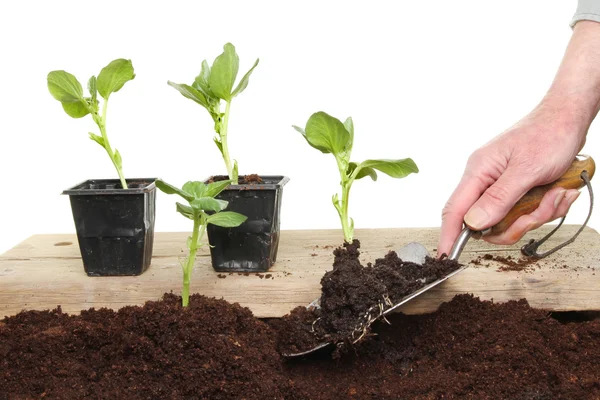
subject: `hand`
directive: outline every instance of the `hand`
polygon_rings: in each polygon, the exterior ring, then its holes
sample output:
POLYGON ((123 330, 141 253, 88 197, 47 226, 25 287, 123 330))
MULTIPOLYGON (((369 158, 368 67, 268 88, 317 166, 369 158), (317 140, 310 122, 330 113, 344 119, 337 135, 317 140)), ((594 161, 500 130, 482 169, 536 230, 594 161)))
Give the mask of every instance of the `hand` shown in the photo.
MULTIPOLYGON (((518 200, 531 188, 552 182, 557 179, 567 170, 585 142, 585 133, 577 129, 575 124, 567 123, 560 115, 562 110, 543 104, 514 126, 472 154, 468 161, 464 174, 458 186, 448 201, 442 213, 442 228, 438 251, 438 256, 449 252, 463 225, 463 221, 473 229, 481 230, 491 227, 501 221, 518 200)), ((503 233, 495 236, 487 236, 483 239, 496 244, 512 244, 518 241, 525 233, 566 214, 569 208, 579 195, 579 191, 556 188, 546 193, 537 210, 528 215, 522 216, 503 233)))
MULTIPOLYGON (((600 109, 600 23, 589 21, 580 21, 575 25, 572 36, 554 81, 544 99, 535 110, 514 126, 478 150, 470 157, 462 179, 443 210, 441 237, 438 246, 438 256, 449 252, 465 221, 472 228, 479 230, 491 227, 500 221, 523 195, 531 188, 554 181, 566 171, 584 144, 588 129, 600 109)), ((503 233, 497 236, 486 236, 485 240, 498 244, 511 244, 516 242, 528 231, 566 214, 570 206, 579 195, 578 191, 556 188, 546 193, 537 210, 528 215, 522 216, 503 233)))

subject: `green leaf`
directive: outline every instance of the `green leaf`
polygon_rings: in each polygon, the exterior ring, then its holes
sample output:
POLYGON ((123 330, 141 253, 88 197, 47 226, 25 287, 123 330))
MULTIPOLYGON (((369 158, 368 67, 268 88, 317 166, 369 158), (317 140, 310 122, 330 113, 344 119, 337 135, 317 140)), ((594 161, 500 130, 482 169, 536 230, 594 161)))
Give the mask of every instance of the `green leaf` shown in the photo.
POLYGON ((47 84, 50 94, 57 100, 63 103, 68 103, 81 102, 83 99, 83 90, 81 85, 74 75, 62 70, 52 71, 47 75, 47 84))
POLYGON ((131 60, 121 59, 116 59, 103 68, 97 78, 97 90, 104 99, 108 99, 111 93, 118 92, 123 86, 127 82, 134 79, 135 75, 131 60))
POLYGON ((156 187, 163 192, 167 194, 176 194, 180 196, 189 202, 193 200, 194 196, 186 191, 169 184, 161 179, 157 179, 155 182, 156 187))
POLYGON ((225 181, 221 181, 213 182, 208 184, 204 196, 209 197, 213 197, 213 198, 220 193, 231 184, 232 180, 223 180, 225 181))
POLYGON ((204 94, 193 87, 185 84, 178 84, 168 81, 168 85, 174 88, 178 91, 185 97, 194 101, 199 104, 208 109, 209 105, 207 100, 204 94))
POLYGON ((117 168, 120 169, 122 168, 122 159, 120 154, 118 150, 116 149, 115 148, 114 155, 115 163, 117 168))
POLYGON ((194 220, 194 211, 192 207, 176 202, 176 208, 177 212, 181 213, 184 217, 194 220))
POLYGON ((230 43, 224 44, 224 52, 215 59, 212 66, 209 79, 209 85, 210 89, 214 95, 226 101, 230 101, 232 96, 232 89, 236 79, 239 67, 239 58, 235 51, 235 47, 230 43))
POLYGON ((203 60, 200 74, 196 77, 194 82, 192 85, 194 88, 202 92, 209 97, 214 97, 214 95, 210 89, 209 81, 211 72, 207 61, 203 60))
POLYGON ((251 75, 253 71, 259 63, 259 59, 257 59, 255 63, 251 69, 244 75, 231 95, 232 98, 237 96, 239 94, 245 90, 248 84, 250 76, 251 75))
POLYGON ((247 220, 247 217, 241 214, 234 212, 228 211, 224 211, 226 212, 221 212, 211 215, 207 218, 207 222, 214 225, 227 228, 236 227, 240 225, 247 220))
POLYGON ((316 148, 324 153, 331 153, 338 155, 346 149, 351 136, 341 121, 323 112, 317 112, 310 117, 306 125, 305 132, 305 138, 312 147, 316 148))
POLYGON ((202 182, 198 181, 188 181, 183 185, 182 189, 186 192, 190 194, 196 199, 203 197, 205 197, 205 194, 207 186, 202 182))
POLYGON ((374 181, 377 181, 378 175, 377 177, 377 173, 373 168, 369 167, 362 167, 357 174, 357 175, 355 179, 361 179, 368 176, 374 181))
POLYGON ((222 155, 223 153, 223 148, 222 143, 218 137, 214 137, 213 140, 220 151, 222 155))
POLYGON ((347 159, 350 159, 351 152, 353 147, 354 133, 354 128, 353 121, 351 117, 348 117, 344 122, 343 124, 349 134, 349 138, 347 143, 346 146, 347 159))
POLYGON ((88 81, 88 89, 90 93, 92 104, 96 104, 97 102, 97 80, 95 76, 92 76, 88 81))
POLYGON ((61 103, 64 110, 67 114, 73 118, 82 118, 90 112, 87 106, 84 102, 84 100, 80 101, 74 102, 65 102, 61 103))
POLYGON ((237 183, 238 181, 239 174, 238 173, 238 164, 236 160, 234 160, 234 165, 232 171, 232 180, 237 183))
POLYGON ((407 159, 390 160, 386 159, 378 160, 367 160, 358 165, 359 168, 372 168, 380 171, 394 178, 402 178, 412 173, 417 173, 419 172, 418 168, 412 159, 406 158, 407 159))
POLYGON ((305 139, 308 143, 308 144, 317 149, 323 153, 330 153, 330 152, 327 148, 319 146, 314 145, 307 139, 305 130, 302 128, 295 125, 292 125, 293 128, 297 131, 302 134, 305 139))
POLYGON ((91 132, 89 132, 89 135, 90 139, 96 142, 103 147, 105 146, 104 140, 102 136, 97 135, 91 132))
POLYGON ((224 210, 228 206, 228 202, 223 200, 216 199, 209 197, 203 197, 194 199, 190 204, 193 208, 197 210, 212 211, 218 212, 224 210))

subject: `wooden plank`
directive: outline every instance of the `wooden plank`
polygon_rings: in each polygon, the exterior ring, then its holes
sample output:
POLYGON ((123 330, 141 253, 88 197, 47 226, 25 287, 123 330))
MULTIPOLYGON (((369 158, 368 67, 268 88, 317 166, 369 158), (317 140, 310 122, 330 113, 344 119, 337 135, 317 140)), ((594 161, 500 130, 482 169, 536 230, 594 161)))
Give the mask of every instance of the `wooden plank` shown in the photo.
MULTIPOLYGON (((64 312, 75 313, 82 309, 105 307, 116 309, 126 305, 139 305, 148 300, 159 299, 164 292, 179 293, 181 285, 180 261, 186 254, 185 244, 188 233, 156 233, 153 262, 149 270, 139 277, 87 277, 83 270, 75 235, 34 235, 0 257, 0 316, 12 315, 23 309, 50 309, 60 304, 64 312)), ((502 302, 526 297, 532 306, 554 310, 600 310, 600 270, 596 275, 596 267, 600 258, 600 235, 588 227, 580 236, 577 241, 557 254, 534 264, 532 272, 498 272, 498 263, 485 261, 481 266, 473 265, 443 284, 407 304, 401 311, 408 313, 421 313, 434 311, 442 302, 450 300, 457 293, 471 293, 481 298, 502 302)), ((203 251, 198 255, 192 279, 192 291, 238 303, 248 307, 259 317, 280 317, 296 306, 307 304, 319 295, 321 276, 332 267, 332 251, 341 241, 340 230, 282 231, 278 261, 269 273, 272 277, 232 274, 220 279, 212 269, 207 251, 203 251)), ((433 253, 439 233, 437 228, 389 229, 357 230, 356 237, 362 240, 362 262, 371 261, 404 244, 413 241, 421 242, 433 253)), ((463 253, 460 262, 468 262, 478 255, 489 253, 497 255, 520 257, 519 248, 525 241, 515 246, 505 247, 494 246, 481 241, 472 240, 463 253)), ((566 239, 576 230, 577 226, 565 226, 547 245, 552 246, 566 239)), ((526 238, 539 237, 549 231, 550 227, 543 227, 526 238)))

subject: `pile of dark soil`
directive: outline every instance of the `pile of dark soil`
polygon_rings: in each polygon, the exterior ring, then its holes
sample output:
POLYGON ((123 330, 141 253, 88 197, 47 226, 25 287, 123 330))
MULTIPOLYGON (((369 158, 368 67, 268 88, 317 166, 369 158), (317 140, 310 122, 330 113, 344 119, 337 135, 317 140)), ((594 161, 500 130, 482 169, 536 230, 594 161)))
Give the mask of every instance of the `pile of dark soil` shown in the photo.
POLYGON ((345 243, 343 248, 339 248, 334 251, 335 258, 332 270, 326 273, 321 280, 322 289, 320 309, 309 312, 300 307, 292 311, 290 315, 285 317, 292 324, 305 326, 298 328, 302 333, 298 337, 298 341, 280 339, 280 343, 282 353, 293 353, 305 351, 324 341, 351 344, 368 333, 368 329, 356 329, 360 327, 368 327, 371 321, 380 317, 381 313, 405 297, 426 285, 439 279, 460 267, 457 262, 446 259, 439 260, 428 257, 423 265, 402 261, 393 250, 383 258, 377 259, 374 265, 362 266, 359 260, 360 241, 354 240, 352 244, 345 243))
POLYGON ((376 337, 362 343, 338 360, 332 360, 328 353, 300 360, 284 360, 276 352, 275 337, 288 337, 295 334, 293 325, 274 320, 267 324, 254 318, 248 310, 227 302, 194 295, 187 310, 181 309, 179 297, 166 294, 162 301, 148 303, 143 307, 127 307, 117 312, 107 310, 87 311, 78 316, 68 316, 57 310, 50 312, 24 312, 0 322, 0 399, 77 399, 81 398, 174 399, 314 399, 322 400, 353 399, 600 399, 600 321, 559 322, 544 311, 531 309, 525 300, 497 304, 462 295, 443 305, 436 313, 418 316, 393 315, 389 317, 390 325, 380 322, 373 326, 376 337))
POLYGON ((0 399, 43 398, 78 399, 84 398, 175 399, 201 398, 206 399, 263 399, 268 392, 272 398, 283 398, 287 384, 281 374, 282 366, 271 329, 261 321, 256 319, 248 309, 219 300, 197 295, 192 296, 188 309, 181 308, 181 297, 166 294, 162 301, 146 303, 144 307, 126 307, 116 312, 106 309, 83 311, 80 316, 69 316, 61 312, 60 308, 50 312, 24 312, 0 322, 0 399))

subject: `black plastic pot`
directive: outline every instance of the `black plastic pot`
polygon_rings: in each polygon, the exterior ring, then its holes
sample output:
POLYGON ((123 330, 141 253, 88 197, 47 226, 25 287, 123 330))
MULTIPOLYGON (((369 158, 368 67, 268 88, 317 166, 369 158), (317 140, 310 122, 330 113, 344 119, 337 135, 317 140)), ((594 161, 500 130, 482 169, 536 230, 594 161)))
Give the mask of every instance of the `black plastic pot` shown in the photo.
POLYGON ((154 235, 156 186, 153 179, 127 179, 128 189, 123 189, 118 179, 109 179, 88 180, 64 191, 63 194, 69 195, 81 254, 85 271, 88 276, 112 276, 141 275, 149 266, 151 261, 154 235))
POLYGON ((234 211, 244 215, 248 218, 243 224, 235 228, 224 228, 211 225, 207 227, 208 238, 211 245, 210 249, 213 268, 219 272, 266 272, 276 262, 280 232, 280 215, 283 186, 290 180, 287 176, 260 176, 264 183, 259 184, 253 184, 231 185, 216 197, 228 201, 229 205, 226 211, 234 211))

